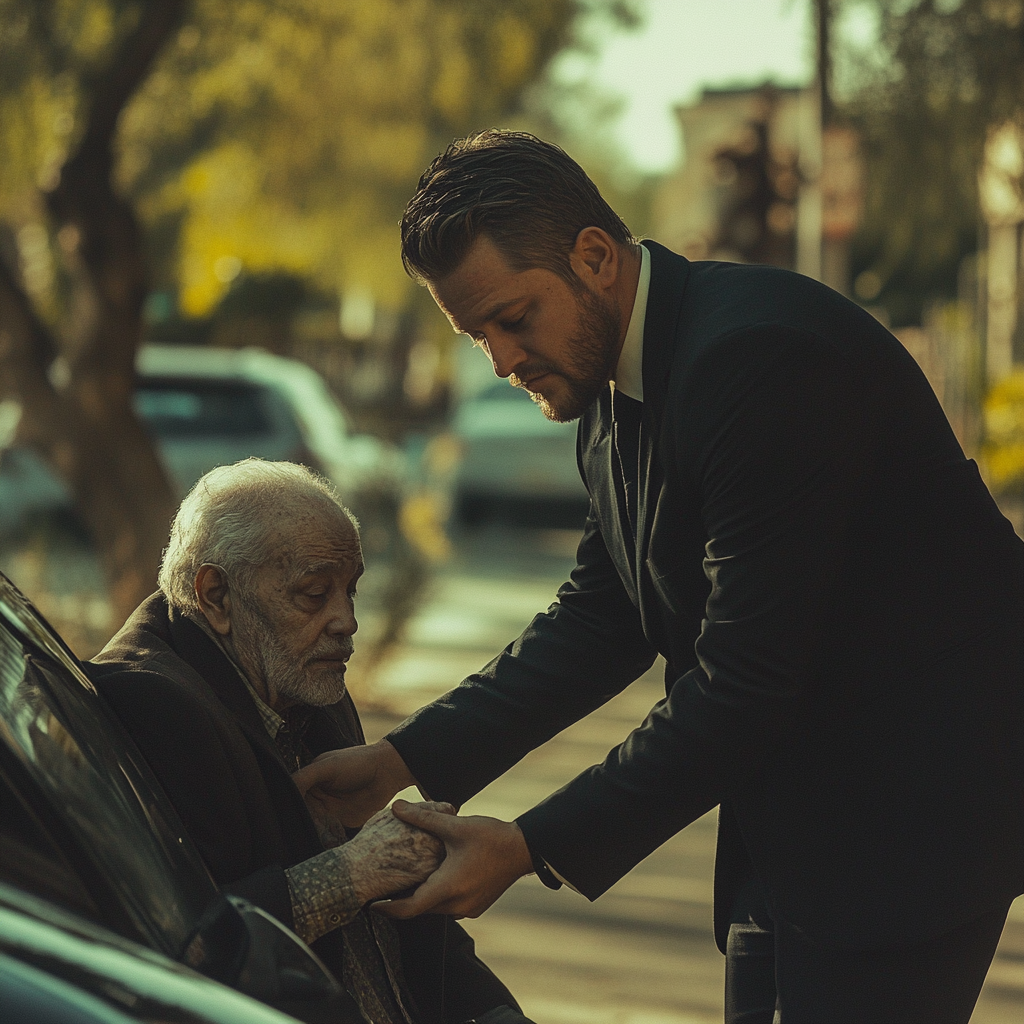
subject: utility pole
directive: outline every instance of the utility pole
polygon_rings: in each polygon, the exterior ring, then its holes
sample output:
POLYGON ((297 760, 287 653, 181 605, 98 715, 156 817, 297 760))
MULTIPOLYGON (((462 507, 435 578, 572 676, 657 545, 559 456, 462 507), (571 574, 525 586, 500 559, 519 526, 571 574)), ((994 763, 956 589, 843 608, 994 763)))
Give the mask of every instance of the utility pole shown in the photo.
POLYGON ((823 130, 831 126, 834 118, 831 91, 831 57, 830 44, 831 22, 831 0, 813 0, 816 11, 816 44, 817 88, 821 125, 823 130))
POLYGON ((822 196, 821 187, 823 124, 826 105, 830 104, 830 91, 828 87, 828 17, 827 0, 810 0, 814 12, 816 33, 815 64, 816 71, 814 88, 806 90, 801 98, 800 119, 799 165, 801 181, 797 211, 797 270, 806 276, 822 280, 822 196))
POLYGON ((832 0, 814 0, 816 19, 817 98, 819 111, 820 165, 819 193, 820 199, 820 280, 845 296, 851 293, 850 266, 850 240, 859 223, 862 203, 862 171, 859 153, 859 138, 852 128, 838 123, 832 92, 832 0))

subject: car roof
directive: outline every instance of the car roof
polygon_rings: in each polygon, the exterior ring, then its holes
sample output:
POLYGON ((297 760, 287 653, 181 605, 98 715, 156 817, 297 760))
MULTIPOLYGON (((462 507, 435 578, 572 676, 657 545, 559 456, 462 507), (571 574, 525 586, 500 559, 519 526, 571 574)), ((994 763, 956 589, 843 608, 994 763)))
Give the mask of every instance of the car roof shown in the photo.
POLYGON ((144 344, 139 347, 136 358, 136 370, 147 376, 175 376, 223 378, 242 378, 273 381, 276 374, 292 375, 294 368, 307 369, 302 363, 255 348, 232 349, 203 346, 144 344))
POLYGON ((41 969, 48 973, 100 998, 118 1008, 134 1021, 133 1009, 143 1010, 141 1019, 182 1019, 182 1011, 188 1019, 216 1024, 285 1024, 295 1019, 203 976, 189 968, 38 897, 0 882, 0 952, 41 969))
POLYGON ((340 406, 317 371, 298 360, 276 355, 257 348, 227 349, 213 347, 145 344, 139 347, 136 360, 136 370, 142 377, 250 381, 270 387, 285 394, 307 440, 316 452, 327 450, 350 432, 347 420, 340 406))

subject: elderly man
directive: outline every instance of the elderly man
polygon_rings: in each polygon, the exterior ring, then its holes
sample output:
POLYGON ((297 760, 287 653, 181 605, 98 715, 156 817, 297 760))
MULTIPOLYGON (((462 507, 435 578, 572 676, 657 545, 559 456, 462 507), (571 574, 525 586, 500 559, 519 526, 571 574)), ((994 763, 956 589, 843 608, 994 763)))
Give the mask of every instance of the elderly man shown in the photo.
POLYGON ((346 843, 345 829, 311 819, 289 775, 324 751, 364 743, 358 717, 344 683, 357 625, 353 604, 363 568, 357 525, 327 482, 299 465, 249 460, 208 472, 183 501, 174 522, 159 577, 160 591, 145 601, 96 659, 92 677, 137 743, 178 812, 218 885, 259 905, 296 930, 333 969, 353 1000, 352 1020, 386 1024, 524 1020, 507 990, 474 955, 472 940, 455 924, 437 916, 406 928, 362 909, 370 902, 421 881, 439 863, 441 847, 435 839, 384 811, 346 843))

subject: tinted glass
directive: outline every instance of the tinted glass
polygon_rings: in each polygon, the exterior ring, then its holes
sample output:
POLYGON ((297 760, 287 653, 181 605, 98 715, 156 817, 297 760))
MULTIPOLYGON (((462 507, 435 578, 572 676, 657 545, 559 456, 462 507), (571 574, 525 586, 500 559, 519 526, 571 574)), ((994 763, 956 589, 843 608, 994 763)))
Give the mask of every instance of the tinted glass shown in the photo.
POLYGON ((9 582, 0 575, 0 740, 7 748, 6 756, 16 758, 59 820, 75 838, 81 856, 87 857, 114 893, 121 910, 151 945, 177 956, 214 893, 214 887, 169 805, 92 687, 70 657, 9 582))
POLYGON ((62 905, 99 919, 100 912, 74 867, 67 859, 59 844, 51 837, 33 809, 0 768, 0 878, 21 888, 54 900, 62 905))
POLYGON ((157 438, 209 437, 265 434, 273 432, 273 421, 268 408, 265 390, 257 385, 234 381, 220 381, 147 378, 139 381, 134 396, 135 411, 157 438))

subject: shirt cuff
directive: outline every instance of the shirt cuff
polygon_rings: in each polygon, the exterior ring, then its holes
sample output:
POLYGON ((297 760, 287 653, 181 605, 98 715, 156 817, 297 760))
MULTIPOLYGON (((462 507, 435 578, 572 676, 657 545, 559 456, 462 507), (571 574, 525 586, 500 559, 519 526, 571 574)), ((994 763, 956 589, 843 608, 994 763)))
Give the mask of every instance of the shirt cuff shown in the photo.
POLYGON ((362 908, 353 888, 345 846, 326 851, 285 871, 292 905, 294 930, 307 944, 354 919, 362 908))
MULTIPOLYGON (((580 894, 577 888, 560 874, 549 864, 545 861, 540 861, 560 885, 563 884, 576 893, 580 894)), ((556 889, 559 886, 549 886, 556 889)))

